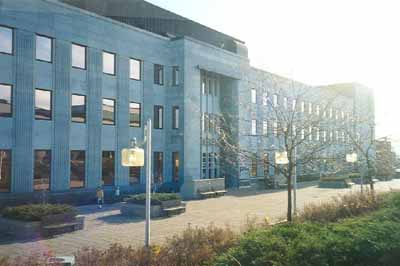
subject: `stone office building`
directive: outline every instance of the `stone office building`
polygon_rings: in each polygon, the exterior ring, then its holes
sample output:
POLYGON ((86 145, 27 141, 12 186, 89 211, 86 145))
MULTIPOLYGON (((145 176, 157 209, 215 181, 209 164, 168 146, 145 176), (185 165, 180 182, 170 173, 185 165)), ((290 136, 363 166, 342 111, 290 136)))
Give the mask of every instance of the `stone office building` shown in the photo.
MULTIPOLYGON (((230 139, 238 145, 257 151, 261 137, 250 133, 268 119, 262 97, 272 97, 274 102, 286 100, 280 95, 265 95, 271 85, 268 81, 278 76, 250 67, 246 43, 141 0, 2 0, 0 4, 0 200, 30 199, 46 195, 52 197, 62 196, 77 199, 81 195, 92 195, 97 186, 104 186, 107 192, 118 186, 123 190, 135 192, 143 190, 145 178, 143 169, 121 167, 121 149, 128 147, 131 139, 143 140, 144 124, 150 117, 153 121, 153 170, 154 182, 164 189, 177 190, 187 182, 204 179, 224 178, 226 187, 239 186, 240 169, 250 162, 241 162, 236 154, 225 154, 218 143, 218 129, 206 126, 220 115, 227 117, 224 126, 229 126, 230 139), (241 106, 253 107, 251 112, 241 106)), ((355 88, 352 96, 345 98, 344 102, 352 111, 356 99, 371 98, 369 90, 355 88)), ((257 165, 251 176, 263 175, 262 165, 257 165)), ((272 145, 275 135, 270 135, 262 145, 272 145)), ((290 80, 291 85, 305 86, 290 80)))

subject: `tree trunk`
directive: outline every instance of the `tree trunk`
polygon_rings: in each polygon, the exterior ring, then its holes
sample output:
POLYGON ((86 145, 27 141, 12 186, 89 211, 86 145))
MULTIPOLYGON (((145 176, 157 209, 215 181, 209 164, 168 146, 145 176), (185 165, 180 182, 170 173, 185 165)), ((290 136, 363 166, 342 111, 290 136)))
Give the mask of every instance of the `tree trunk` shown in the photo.
POLYGON ((292 181, 291 176, 290 174, 288 178, 287 176, 288 194, 288 201, 287 216, 287 220, 288 222, 292 222, 292 181))

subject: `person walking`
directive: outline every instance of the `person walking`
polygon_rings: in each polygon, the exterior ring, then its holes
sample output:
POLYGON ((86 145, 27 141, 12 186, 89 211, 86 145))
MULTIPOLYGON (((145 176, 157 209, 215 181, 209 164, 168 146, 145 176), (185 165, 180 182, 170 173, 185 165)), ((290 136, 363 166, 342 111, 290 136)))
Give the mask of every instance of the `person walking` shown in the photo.
POLYGON ((98 187, 96 192, 97 200, 98 208, 101 209, 103 204, 104 204, 104 192, 102 188, 100 187, 98 187))

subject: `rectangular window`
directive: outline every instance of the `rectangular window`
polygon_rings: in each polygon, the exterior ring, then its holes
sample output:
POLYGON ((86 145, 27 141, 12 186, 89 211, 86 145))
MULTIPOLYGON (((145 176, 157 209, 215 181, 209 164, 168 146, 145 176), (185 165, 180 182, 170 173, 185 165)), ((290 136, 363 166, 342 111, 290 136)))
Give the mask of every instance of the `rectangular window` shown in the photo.
POLYGON ((278 134, 278 124, 275 120, 273 123, 273 132, 274 136, 277 136, 278 134))
POLYGON ((82 69, 86 69, 86 47, 81 45, 76 44, 72 44, 71 50, 72 54, 72 67, 82 69))
POLYGON ((103 151, 102 154, 102 182, 104 186, 112 186, 114 185, 115 175, 115 155, 114 151, 103 151))
POLYGON ((39 89, 35 89, 35 119, 38 120, 51 120, 52 118, 52 92, 48 90, 39 89))
POLYGON ((12 117, 12 87, 11 85, 1 84, 0 85, 0 117, 12 117))
POLYGON ((161 106, 154 106, 154 128, 157 129, 163 129, 163 107, 161 106))
POLYGON ((142 61, 137 59, 132 59, 131 57, 130 62, 130 79, 137 80, 141 80, 141 69, 142 61))
POLYGON ((263 121, 263 135, 267 135, 268 133, 268 122, 267 121, 263 121))
POLYGON ((303 100, 301 103, 301 112, 304 113, 305 111, 305 103, 303 100))
POLYGON ((316 115, 319 116, 320 116, 320 105, 317 105, 316 108, 316 115))
POLYGON ((273 103, 274 107, 277 107, 278 105, 278 95, 274 94, 273 97, 273 103))
POLYGON ((292 102, 292 111, 295 111, 296 109, 297 102, 296 99, 293 99, 292 102))
POLYGON ((173 124, 172 128, 175 129, 179 129, 179 107, 175 106, 173 108, 172 120, 173 118, 173 124))
POLYGON ((163 152, 154 152, 154 164, 153 169, 154 183, 161 184, 163 183, 163 152))
POLYGON ((263 100, 263 105, 266 106, 268 105, 268 94, 267 93, 263 93, 262 102, 263 100))
POLYGON ((269 168, 270 164, 269 163, 269 157, 268 153, 264 153, 263 160, 264 176, 266 178, 270 177, 269 176, 269 168))
POLYGON ((178 66, 173 66, 172 73, 173 86, 177 86, 181 83, 179 82, 180 80, 180 70, 178 66))
POLYGON ((141 168, 139 167, 130 167, 129 170, 129 183, 132 187, 132 185, 140 184, 141 168))
POLYGON ((9 150, 0 150, 0 193, 10 192, 11 190, 11 168, 11 151, 9 150))
POLYGON ((180 163, 179 152, 173 152, 172 155, 172 180, 175 182, 179 182, 179 167, 180 163))
POLYGON ((311 142, 313 139, 313 130, 311 126, 310 125, 308 132, 309 136, 308 134, 308 137, 311 142))
POLYGON ((305 138, 305 130, 303 129, 301 129, 301 139, 304 140, 305 138))
POLYGON ((102 102, 103 121, 103 125, 115 125, 115 100, 109 99, 103 99, 102 102))
POLYGON ((309 103, 308 106, 308 114, 312 115, 310 114, 312 114, 313 107, 312 103, 309 103))
POLYGON ((256 89, 251 89, 251 103, 254 103, 254 105, 257 101, 256 97, 257 97, 256 89))
POLYGON ((257 122, 254 118, 252 121, 251 119, 251 135, 256 135, 257 133, 257 122))
POLYGON ((287 97, 284 97, 283 100, 284 109, 287 109, 288 105, 288 101, 287 97))
POLYGON ((251 160, 251 175, 252 177, 256 177, 257 175, 257 154, 255 153, 253 153, 251 160))
POLYGON ((103 73, 111 75, 115 75, 116 71, 116 61, 115 63, 116 55, 113 53, 103 51, 103 73))
POLYGON ((48 37, 40 35, 36 35, 36 59, 38 60, 47 62, 51 63, 52 61, 52 39, 48 37))
POLYGON ((76 150, 78 151, 71 151, 70 166, 70 187, 71 189, 84 188, 85 186, 85 151, 80 151, 76 150))
POLYGON ((0 53, 13 54, 13 29, 6 27, 0 26, 0 53))
POLYGON ((86 121, 86 96, 82 95, 72 94, 71 101, 71 121, 77 123, 85 123, 86 121))
POLYGON ((141 104, 139 103, 131 102, 130 105, 130 127, 140 127, 141 125, 141 104))
POLYGON ((161 85, 165 84, 164 83, 164 67, 162 65, 156 64, 154 66, 154 84, 161 85))
POLYGON ((36 191, 50 190, 51 174, 51 151, 49 150, 35 150, 34 176, 33 188, 36 191))

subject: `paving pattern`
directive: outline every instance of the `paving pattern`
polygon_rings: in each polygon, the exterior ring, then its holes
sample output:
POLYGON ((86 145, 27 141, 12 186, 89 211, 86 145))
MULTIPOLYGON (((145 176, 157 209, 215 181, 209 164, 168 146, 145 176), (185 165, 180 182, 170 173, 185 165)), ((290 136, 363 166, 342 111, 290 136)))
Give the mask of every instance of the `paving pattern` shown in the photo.
MULTIPOLYGON (((285 216, 287 202, 286 191, 234 191, 221 198, 187 202, 187 208, 186 213, 166 219, 156 219, 151 222, 152 243, 160 242, 190 226, 206 226, 212 223, 218 226, 228 225, 235 229, 243 228, 249 218, 256 217, 260 219, 267 217, 274 222, 285 216)), ((83 247, 92 247, 104 249, 113 243, 120 243, 124 245, 142 245, 144 241, 144 221, 140 219, 132 219, 121 216, 119 210, 120 204, 106 205, 101 211, 95 206, 84 206, 78 208, 80 213, 86 216, 84 230, 62 235, 49 239, 39 239, 20 242, 0 236, 0 256, 26 256, 33 253, 45 253, 50 252, 55 255, 63 256, 72 254, 83 247)), ((298 190, 298 207, 302 208, 305 204, 328 200, 337 195, 360 190, 360 186, 356 185, 349 189, 322 189, 315 186, 304 187, 298 190)), ((386 182, 380 182, 376 184, 376 191, 388 191, 392 189, 400 189, 400 179, 386 182)))

